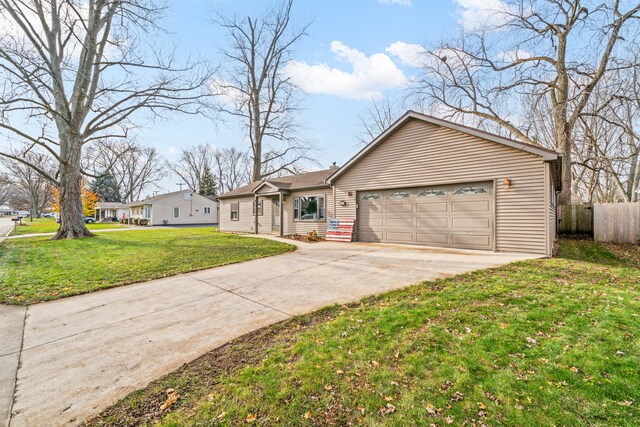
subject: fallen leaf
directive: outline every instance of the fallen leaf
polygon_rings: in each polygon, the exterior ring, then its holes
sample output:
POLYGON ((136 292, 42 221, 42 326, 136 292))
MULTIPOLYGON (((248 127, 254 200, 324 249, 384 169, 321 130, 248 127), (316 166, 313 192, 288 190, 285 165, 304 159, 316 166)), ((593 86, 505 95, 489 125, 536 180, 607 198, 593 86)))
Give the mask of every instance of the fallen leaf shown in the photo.
POLYGON ((383 415, 394 413, 396 409, 395 406, 389 403, 387 403, 385 407, 380 408, 380 413, 383 415))
POLYGON ((390 396, 385 396, 384 399, 386 401, 391 401, 394 399, 390 396))
POLYGON ((499 323, 499 327, 500 329, 504 329, 506 328, 506 324, 504 323, 499 323))
POLYGON ((626 401, 618 402, 618 405, 622 406, 626 406, 629 407, 633 406, 634 402, 633 401, 629 401, 625 400, 626 401))
POLYGON ((453 424, 454 421, 452 416, 448 416, 445 418, 445 422, 448 424, 453 424))
POLYGON ((579 370, 578 368, 574 366, 575 367, 571 367, 570 370, 573 372, 577 373, 579 370))
POLYGON ((305 419, 309 419, 312 418, 312 415, 310 411, 309 411, 305 413, 304 416, 305 419))
POLYGON ((344 371, 339 369, 335 371, 337 372, 336 373, 340 375, 344 374, 344 371))
POLYGON ((480 402, 477 403, 479 408, 482 409, 486 409, 487 407, 484 403, 480 402))
POLYGON ((246 422, 248 423, 252 423, 256 421, 257 417, 257 415, 255 414, 248 414, 246 418, 246 422))
POLYGON ((467 372, 467 368, 462 366, 459 366, 459 370, 462 372, 467 372))
POLYGON ((332 386, 327 384, 327 385, 324 386, 324 388, 327 392, 328 391, 332 390, 332 386))
POLYGON ((224 418, 226 416, 226 412, 222 411, 224 412, 221 412, 216 418, 216 419, 220 420, 224 418))
POLYGON ((178 393, 173 389, 169 389, 165 392, 167 393, 167 398, 165 402, 161 405, 161 411, 164 411, 177 402, 178 398, 180 397, 178 393))

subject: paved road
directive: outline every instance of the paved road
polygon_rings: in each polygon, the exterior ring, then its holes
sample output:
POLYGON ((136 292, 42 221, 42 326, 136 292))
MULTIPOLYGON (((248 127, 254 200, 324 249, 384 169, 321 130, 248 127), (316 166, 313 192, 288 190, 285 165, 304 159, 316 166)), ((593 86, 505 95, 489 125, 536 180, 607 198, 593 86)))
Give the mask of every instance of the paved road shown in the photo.
POLYGON ((0 218, 0 242, 5 239, 3 237, 7 236, 10 231, 12 231, 14 224, 10 217, 7 217, 3 216, 1 217, 0 218))
POLYGON ((4 330, 0 330, 0 360, 5 360, 2 381, 10 388, 19 361, 11 427, 77 424, 158 377, 241 335, 281 320, 335 303, 343 303, 426 280, 504 264, 531 257, 525 255, 470 251, 442 250, 403 246, 355 243, 351 244, 325 242, 315 245, 300 243, 297 252, 242 263, 35 305, 28 308, 0 307, 4 330), (12 373, 4 371, 13 365, 12 373))

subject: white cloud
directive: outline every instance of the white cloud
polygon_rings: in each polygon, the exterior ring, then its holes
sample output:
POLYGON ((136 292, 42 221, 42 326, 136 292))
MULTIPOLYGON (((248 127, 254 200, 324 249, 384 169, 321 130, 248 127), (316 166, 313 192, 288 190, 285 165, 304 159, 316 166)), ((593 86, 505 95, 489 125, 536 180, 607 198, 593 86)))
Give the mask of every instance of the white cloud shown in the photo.
POLYGON ((385 49, 386 52, 400 59, 403 64, 416 68, 424 66, 427 59, 427 52, 425 48, 418 44, 411 44, 403 42, 395 42, 385 49))
POLYGON ((378 3, 387 4, 395 4, 405 6, 411 6, 412 4, 412 0, 378 0, 378 3))
POLYGON ((368 56, 357 50, 349 47, 339 41, 332 41, 331 46, 332 52, 341 60, 351 66, 351 71, 346 71, 323 64, 310 65, 302 61, 293 61, 286 66, 285 73, 304 91, 310 93, 320 93, 355 99, 378 99, 382 97, 381 90, 392 89, 404 86, 408 82, 403 72, 396 65, 385 53, 378 53, 368 56))
POLYGON ((460 23, 465 29, 473 31, 486 27, 493 27, 505 24, 510 19, 504 12, 511 12, 510 6, 505 3, 501 0, 454 0, 459 6, 458 14, 460 23))

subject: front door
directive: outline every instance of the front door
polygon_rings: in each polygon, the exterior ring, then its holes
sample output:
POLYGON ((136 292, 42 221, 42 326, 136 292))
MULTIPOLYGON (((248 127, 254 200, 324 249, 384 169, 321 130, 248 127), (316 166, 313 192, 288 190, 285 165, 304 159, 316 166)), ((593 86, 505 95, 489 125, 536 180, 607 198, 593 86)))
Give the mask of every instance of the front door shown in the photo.
POLYGON ((272 232, 275 233, 280 233, 280 226, 281 228, 280 219, 280 203, 279 199, 272 199, 273 206, 271 212, 272 210, 272 232))

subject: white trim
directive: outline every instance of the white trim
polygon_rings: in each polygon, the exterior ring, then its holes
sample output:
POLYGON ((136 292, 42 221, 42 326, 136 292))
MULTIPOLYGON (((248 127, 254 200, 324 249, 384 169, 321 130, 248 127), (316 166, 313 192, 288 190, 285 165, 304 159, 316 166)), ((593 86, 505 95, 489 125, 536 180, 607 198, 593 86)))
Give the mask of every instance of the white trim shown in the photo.
POLYGON ((203 215, 211 215, 212 213, 212 207, 210 206, 203 206, 203 215), (206 209, 209 209, 209 211, 207 214, 206 209))
POLYGON ((172 207, 172 219, 177 220, 179 220, 181 216, 181 208, 177 206, 173 206, 175 207, 172 207), (176 213, 175 209, 178 209, 178 216, 176 217, 175 213, 176 213))
POLYGON ((544 161, 552 161, 560 159, 563 155, 548 150, 536 147, 517 141, 471 128, 448 121, 409 110, 400 118, 360 151, 348 161, 333 174, 326 179, 326 183, 331 184, 339 176, 385 139, 399 127, 410 119, 416 119, 451 129, 497 143, 542 157, 544 161))

